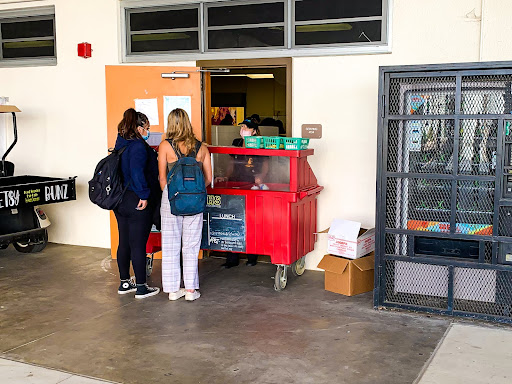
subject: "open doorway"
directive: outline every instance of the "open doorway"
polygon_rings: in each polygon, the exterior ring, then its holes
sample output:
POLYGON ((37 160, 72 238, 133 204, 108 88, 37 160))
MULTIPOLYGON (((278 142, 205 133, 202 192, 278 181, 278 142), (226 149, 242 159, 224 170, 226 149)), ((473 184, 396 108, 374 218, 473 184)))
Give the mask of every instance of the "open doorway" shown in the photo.
POLYGON ((218 145, 231 145, 232 140, 238 136, 238 130, 229 128, 229 125, 236 126, 245 118, 252 117, 258 121, 263 136, 291 136, 291 58, 283 59, 198 61, 197 65, 205 70, 203 94, 204 137, 209 144, 218 145), (222 72, 217 70, 226 68, 230 72, 222 72))

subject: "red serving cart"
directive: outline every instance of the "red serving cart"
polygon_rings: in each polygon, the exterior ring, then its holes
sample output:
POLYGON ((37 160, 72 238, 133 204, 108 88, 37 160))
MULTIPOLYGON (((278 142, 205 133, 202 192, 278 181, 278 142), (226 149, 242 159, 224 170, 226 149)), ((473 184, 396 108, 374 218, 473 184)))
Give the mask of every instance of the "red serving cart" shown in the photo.
POLYGON ((271 262, 277 266, 274 285, 275 289, 279 291, 285 288, 287 281, 287 269, 291 266, 291 272, 301 276, 305 268, 305 255, 314 249, 317 215, 317 197, 324 187, 318 185, 317 180, 308 162, 308 157, 314 154, 314 149, 294 150, 256 149, 233 147, 208 147, 212 157, 213 177, 212 185, 208 189, 208 200, 204 220, 202 249, 227 251, 270 256, 271 262), (263 185, 255 184, 254 177, 240 178, 232 173, 241 167, 250 167, 258 163, 265 164, 266 173, 263 177, 263 185), (232 165, 239 161, 239 168, 232 165))

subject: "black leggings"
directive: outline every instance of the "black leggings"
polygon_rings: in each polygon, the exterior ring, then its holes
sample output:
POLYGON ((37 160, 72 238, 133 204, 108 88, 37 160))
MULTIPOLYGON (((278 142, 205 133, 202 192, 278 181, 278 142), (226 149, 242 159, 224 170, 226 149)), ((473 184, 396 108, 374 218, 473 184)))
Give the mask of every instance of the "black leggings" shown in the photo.
POLYGON ((152 211, 149 206, 142 210, 136 209, 140 199, 133 191, 127 190, 122 201, 114 211, 118 223, 119 239, 119 244, 117 252, 117 260, 121 280, 125 280, 130 278, 130 259, 132 263, 137 284, 144 284, 146 281, 146 244, 151 230, 152 222, 152 211))

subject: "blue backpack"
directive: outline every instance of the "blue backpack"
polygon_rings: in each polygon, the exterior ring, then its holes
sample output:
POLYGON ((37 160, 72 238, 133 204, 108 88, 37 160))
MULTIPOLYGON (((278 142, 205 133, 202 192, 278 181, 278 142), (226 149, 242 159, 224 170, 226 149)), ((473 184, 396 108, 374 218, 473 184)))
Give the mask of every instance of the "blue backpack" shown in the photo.
POLYGON ((167 176, 167 181, 168 195, 172 214, 176 216, 185 216, 198 214, 204 212, 206 205, 206 198, 207 194, 203 172, 200 163, 196 161, 197 154, 201 146, 201 142, 197 141, 195 148, 191 153, 186 156, 182 154, 173 141, 167 139, 175 153, 178 160, 172 167, 167 176))

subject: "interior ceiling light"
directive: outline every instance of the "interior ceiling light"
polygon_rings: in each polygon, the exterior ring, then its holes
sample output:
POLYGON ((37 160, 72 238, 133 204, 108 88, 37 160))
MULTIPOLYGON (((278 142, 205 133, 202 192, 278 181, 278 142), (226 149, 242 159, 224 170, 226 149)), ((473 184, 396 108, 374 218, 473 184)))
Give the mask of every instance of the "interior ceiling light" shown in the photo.
POLYGON ((251 79, 274 79, 274 75, 272 74, 237 74, 219 75, 213 74, 210 76, 215 77, 247 77, 251 79))
POLYGON ((274 75, 272 74, 247 74, 247 78, 248 77, 251 79, 273 79, 274 77, 274 75))

